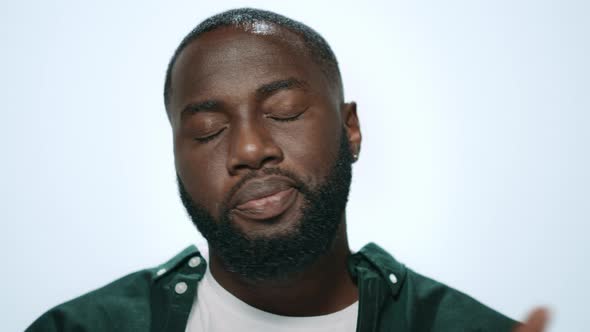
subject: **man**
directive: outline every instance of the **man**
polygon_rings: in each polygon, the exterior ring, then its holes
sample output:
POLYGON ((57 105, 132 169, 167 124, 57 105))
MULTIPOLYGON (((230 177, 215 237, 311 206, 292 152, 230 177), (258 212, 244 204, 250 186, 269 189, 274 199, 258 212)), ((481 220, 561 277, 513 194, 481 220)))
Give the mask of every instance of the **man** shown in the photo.
POLYGON ((31 325, 29 331, 420 331, 542 331, 547 315, 541 310, 534 313, 526 324, 520 325, 459 292, 416 273, 397 261, 374 243, 352 254, 347 241, 345 208, 351 180, 351 169, 360 152, 361 136, 355 103, 344 102, 342 83, 336 58, 323 38, 307 26, 271 12, 249 9, 239 9, 225 12, 205 20, 186 36, 172 57, 167 72, 164 95, 167 114, 173 130, 175 162, 180 196, 191 218, 208 243, 207 251, 190 247, 165 264, 129 275, 102 288, 50 310, 31 325))

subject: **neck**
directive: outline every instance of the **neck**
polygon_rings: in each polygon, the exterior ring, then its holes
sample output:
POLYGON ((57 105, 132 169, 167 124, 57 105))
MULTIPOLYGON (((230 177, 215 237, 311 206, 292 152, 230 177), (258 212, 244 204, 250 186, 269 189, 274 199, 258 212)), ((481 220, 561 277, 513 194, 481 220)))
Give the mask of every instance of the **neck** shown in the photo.
POLYGON ((252 306, 264 311, 285 316, 315 316, 329 314, 343 309, 357 301, 358 297, 357 289, 348 272, 347 261, 350 252, 346 232, 346 224, 344 219, 339 229, 332 248, 324 255, 318 258, 312 265, 302 272, 280 281, 264 281, 252 282, 225 270, 214 250, 210 246, 210 264, 211 272, 217 282, 236 297, 252 306))

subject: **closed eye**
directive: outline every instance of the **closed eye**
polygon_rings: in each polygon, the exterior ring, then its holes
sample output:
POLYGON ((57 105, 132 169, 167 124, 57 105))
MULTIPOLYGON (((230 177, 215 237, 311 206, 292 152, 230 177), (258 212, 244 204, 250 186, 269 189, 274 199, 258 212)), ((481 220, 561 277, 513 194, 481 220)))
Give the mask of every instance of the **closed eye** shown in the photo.
POLYGON ((293 116, 285 117, 268 116, 268 118, 272 119, 276 121, 283 122, 295 121, 296 120, 300 117, 302 113, 300 113, 293 116))
POLYGON ((224 127, 219 130, 211 134, 205 136, 199 137, 195 137, 194 140, 200 143, 206 143, 214 139, 222 133, 225 129, 225 127, 224 127))
POLYGON ((274 120, 280 122, 288 122, 298 120, 301 116, 307 109, 307 108, 302 111, 298 113, 292 115, 282 116, 275 115, 271 114, 267 114, 266 117, 274 120))

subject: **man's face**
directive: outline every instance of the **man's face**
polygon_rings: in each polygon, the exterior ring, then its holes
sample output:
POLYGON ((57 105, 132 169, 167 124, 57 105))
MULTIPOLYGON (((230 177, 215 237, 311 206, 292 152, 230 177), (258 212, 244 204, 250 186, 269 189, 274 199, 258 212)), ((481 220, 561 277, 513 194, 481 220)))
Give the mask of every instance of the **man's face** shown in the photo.
POLYGON ((354 105, 342 104, 335 86, 303 50, 292 45, 302 44, 300 39, 291 32, 271 26, 263 35, 231 28, 222 28, 204 34, 185 48, 177 60, 172 73, 172 92, 168 108, 174 135, 174 152, 181 196, 189 214, 227 268, 251 278, 270 278, 287 267, 277 262, 292 254, 303 256, 298 262, 289 262, 293 270, 307 264, 328 249, 342 219, 350 182, 351 149, 358 149, 360 138, 354 105), (265 272, 263 265, 275 266, 265 272))

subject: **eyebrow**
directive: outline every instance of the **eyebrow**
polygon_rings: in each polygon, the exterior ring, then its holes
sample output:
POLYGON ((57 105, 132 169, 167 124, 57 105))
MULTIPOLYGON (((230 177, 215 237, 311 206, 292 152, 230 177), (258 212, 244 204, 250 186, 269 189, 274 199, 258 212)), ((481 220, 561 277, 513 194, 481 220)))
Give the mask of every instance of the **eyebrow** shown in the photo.
POLYGON ((294 78, 288 78, 284 79, 278 80, 265 84, 261 86, 256 89, 256 95, 257 99, 263 99, 268 97, 281 90, 300 89, 305 91, 309 86, 308 82, 294 78))
POLYGON ((213 100, 208 100, 206 101, 189 104, 185 107, 183 109, 181 112, 181 118, 200 112, 207 111, 211 111, 219 107, 220 102, 213 100))

